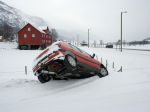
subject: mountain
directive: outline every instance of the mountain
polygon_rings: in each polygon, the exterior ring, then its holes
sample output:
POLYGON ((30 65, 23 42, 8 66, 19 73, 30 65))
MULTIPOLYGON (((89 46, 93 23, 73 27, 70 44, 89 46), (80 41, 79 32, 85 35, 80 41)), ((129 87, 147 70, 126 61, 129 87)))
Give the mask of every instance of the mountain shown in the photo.
POLYGON ((12 7, 1 1, 0 2, 0 36, 4 36, 2 37, 7 40, 11 40, 16 39, 17 32, 25 25, 28 23, 34 24, 33 25, 38 27, 39 26, 47 26, 47 24, 42 18, 28 15, 17 9, 12 7))
POLYGON ((145 41, 150 41, 150 37, 148 37, 143 40, 145 41))

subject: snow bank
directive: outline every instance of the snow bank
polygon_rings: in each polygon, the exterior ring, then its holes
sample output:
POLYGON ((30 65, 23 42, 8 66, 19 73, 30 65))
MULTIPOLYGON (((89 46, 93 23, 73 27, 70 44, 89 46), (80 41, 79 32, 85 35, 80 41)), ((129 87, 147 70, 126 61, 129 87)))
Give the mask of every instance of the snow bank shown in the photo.
POLYGON ((10 50, 18 48, 17 47, 17 43, 15 42, 0 42, 0 50, 10 50))

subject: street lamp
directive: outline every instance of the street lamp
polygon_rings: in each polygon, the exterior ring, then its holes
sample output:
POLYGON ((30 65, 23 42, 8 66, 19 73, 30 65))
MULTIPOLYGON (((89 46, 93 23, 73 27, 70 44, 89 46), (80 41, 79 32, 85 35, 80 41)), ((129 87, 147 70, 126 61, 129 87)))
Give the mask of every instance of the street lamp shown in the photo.
POLYGON ((121 53, 122 51, 122 15, 125 13, 127 13, 127 11, 123 11, 125 12, 121 12, 121 44, 120 42, 121 46, 121 53))

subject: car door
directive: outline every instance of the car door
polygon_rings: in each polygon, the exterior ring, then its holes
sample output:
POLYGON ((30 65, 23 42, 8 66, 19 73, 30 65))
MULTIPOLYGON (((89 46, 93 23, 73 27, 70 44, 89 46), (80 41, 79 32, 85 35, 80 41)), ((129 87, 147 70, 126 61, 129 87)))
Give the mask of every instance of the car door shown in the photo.
POLYGON ((94 69, 99 69, 100 67, 100 63, 89 55, 89 54, 75 46, 71 45, 70 44, 71 48, 71 53, 72 51, 74 55, 75 54, 76 57, 79 62, 80 63, 84 65, 82 66, 88 67, 92 67, 94 69))

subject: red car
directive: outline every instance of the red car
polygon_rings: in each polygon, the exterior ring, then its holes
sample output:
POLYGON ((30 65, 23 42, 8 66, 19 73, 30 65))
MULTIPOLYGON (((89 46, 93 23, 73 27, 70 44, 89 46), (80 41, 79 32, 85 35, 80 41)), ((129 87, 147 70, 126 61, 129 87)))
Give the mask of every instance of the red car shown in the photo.
POLYGON ((69 43, 61 41, 59 41, 54 43, 49 47, 47 48, 35 59, 34 64, 33 71, 35 76, 37 76, 40 82, 43 83, 50 81, 52 79, 60 79, 79 78, 85 78, 97 75, 97 76, 102 77, 104 77, 108 75, 108 72, 104 65, 94 58, 95 56, 95 54, 92 55, 92 56, 88 54, 88 53, 73 45, 69 43))

